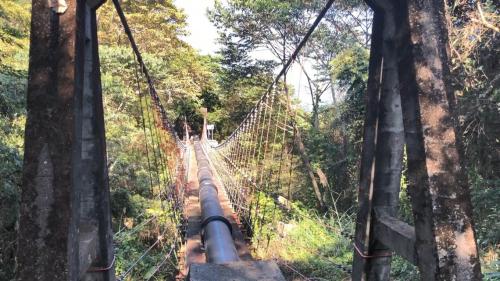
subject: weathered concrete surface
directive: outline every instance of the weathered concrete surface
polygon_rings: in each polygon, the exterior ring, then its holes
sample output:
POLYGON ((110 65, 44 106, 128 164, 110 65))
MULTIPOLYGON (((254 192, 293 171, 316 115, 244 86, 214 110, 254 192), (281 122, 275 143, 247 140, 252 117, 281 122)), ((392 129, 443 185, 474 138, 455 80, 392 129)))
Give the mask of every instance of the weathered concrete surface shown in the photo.
POLYGON ((84 1, 67 0, 67 9, 60 10, 49 7, 50 1, 33 1, 32 15, 26 128, 19 233, 19 245, 17 255, 17 280, 114 280, 114 270, 88 272, 89 267, 107 267, 113 259, 107 179, 105 141, 98 54, 95 10, 87 6, 84 1))
POLYGON ((201 211, 198 198, 199 190, 199 185, 197 175, 197 165, 195 155, 193 150, 193 146, 189 143, 188 148, 190 152, 189 162, 188 179, 185 189, 184 216, 187 220, 186 241, 181 250, 181 258, 179 266, 179 273, 178 280, 184 280, 188 273, 190 265, 196 263, 205 263, 206 259, 201 239, 201 211))
MULTIPOLYGON (((363 141, 360 170, 360 178, 358 190, 358 196, 359 208, 356 221, 355 237, 354 242, 363 254, 368 255, 371 238, 371 233, 372 199, 374 185, 375 161, 377 142, 381 88, 382 67, 383 63, 382 50, 383 37, 382 39, 384 17, 382 13, 375 11, 372 28, 369 72, 366 97, 366 108, 364 126, 363 141)), ((354 250, 353 253, 353 263, 352 280, 358 281, 362 280, 366 280, 368 269, 368 260, 364 258, 354 250)))
POLYGON ((407 80, 409 85, 402 95, 408 158, 409 181, 408 188, 412 201, 416 233, 416 249, 419 260, 418 264, 422 280, 482 280, 481 271, 472 218, 472 210, 466 170, 461 166, 461 156, 458 148, 460 135, 455 131, 456 120, 452 110, 455 103, 450 76, 448 51, 449 47, 445 2, 437 0, 416 0, 407 2, 410 51, 407 60, 411 74, 407 80))
POLYGON ((373 0, 373 8, 378 12, 383 13, 383 26, 381 50, 383 59, 382 70, 381 89, 378 116, 374 172, 372 204, 372 213, 369 217, 371 229, 368 252, 373 258, 365 259, 367 276, 367 280, 389 280, 391 262, 390 245, 381 243, 378 237, 373 234, 373 209, 377 208, 382 209, 390 215, 395 216, 399 208, 399 195, 403 165, 404 129, 401 106, 398 61, 398 31, 395 27, 400 25, 402 20, 398 1, 373 0))
POLYGON ((285 281, 285 279, 276 263, 269 261, 240 261, 224 264, 193 264, 191 267, 188 279, 190 281, 285 281))
POLYGON ((25 147, 19 233, 19 243, 17 257, 17 280, 67 280, 75 272, 70 272, 70 263, 78 261, 78 240, 69 238, 77 234, 71 209, 74 196, 72 192, 72 176, 73 144, 75 137, 74 119, 75 65, 76 53, 75 49, 77 22, 77 8, 76 1, 67 1, 68 7, 65 13, 61 15, 55 13, 48 6, 48 1, 33 1, 31 31, 28 91, 27 98, 27 119, 25 135, 25 147))
POLYGON ((373 229, 374 235, 380 242, 389 247, 401 256, 415 265, 417 264, 417 255, 415 249, 415 228, 397 218, 392 216, 382 209, 380 210, 375 207, 375 221, 373 229))
MULTIPOLYGON (((98 51, 97 24, 95 11, 87 5, 85 16, 85 38, 83 72, 83 89, 82 94, 77 96, 80 109, 78 110, 77 129, 81 134, 81 153, 79 159, 80 163, 75 180, 75 187, 80 194, 80 218, 79 225, 81 242, 84 235, 93 235, 97 243, 89 245, 92 249, 79 249, 84 252, 95 253, 89 265, 80 268, 80 278, 93 281, 114 279, 114 270, 86 270, 90 267, 95 268, 107 268, 113 262, 113 236, 111 228, 110 198, 108 180, 104 119, 100 74, 100 65, 98 51)), ((80 263, 82 266, 82 256, 80 252, 80 263)))

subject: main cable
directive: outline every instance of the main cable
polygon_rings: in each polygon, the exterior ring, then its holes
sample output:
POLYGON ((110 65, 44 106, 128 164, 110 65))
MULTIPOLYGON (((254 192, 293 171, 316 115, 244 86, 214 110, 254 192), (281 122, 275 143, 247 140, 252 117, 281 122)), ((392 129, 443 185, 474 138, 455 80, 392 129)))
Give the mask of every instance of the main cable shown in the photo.
MULTIPOLYGON (((278 74, 268 88, 266 92, 259 101, 256 106, 260 103, 265 95, 271 92, 274 86, 278 83, 280 79, 288 70, 292 63, 293 63, 304 46, 321 21, 324 17, 335 1, 336 0, 329 0, 320 12, 313 23, 297 46, 292 54, 283 66, 278 74)), ((226 142, 232 139, 237 131, 240 130, 243 124, 249 117, 251 112, 246 115, 244 119, 227 140, 220 144, 218 147, 224 146, 226 142)), ((119 0, 113 0, 113 2, 117 2, 119 0)))

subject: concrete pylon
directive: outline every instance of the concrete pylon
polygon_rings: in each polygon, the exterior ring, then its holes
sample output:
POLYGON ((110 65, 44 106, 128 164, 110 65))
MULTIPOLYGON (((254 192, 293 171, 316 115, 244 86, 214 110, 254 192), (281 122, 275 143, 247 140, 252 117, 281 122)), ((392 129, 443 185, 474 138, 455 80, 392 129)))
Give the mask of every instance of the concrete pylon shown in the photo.
POLYGON ((207 137, 207 112, 208 114, 207 108, 201 108, 200 110, 203 116, 203 126, 202 130, 201 141, 205 142, 208 138, 207 137))
POLYGON ((97 37, 96 10, 104 1, 64 0, 53 1, 34 0, 32 8, 31 36, 27 101, 27 119, 25 137, 25 151, 17 259, 17 280, 114 280, 112 236, 103 111, 97 37))
POLYGON ((464 280, 482 280, 479 256, 475 238, 471 200, 466 171, 461 165, 460 141, 455 126, 454 99, 450 77, 447 22, 445 2, 439 0, 367 1, 374 10, 374 20, 372 33, 362 155, 361 159, 358 201, 359 205, 354 243, 352 281, 390 280, 391 254, 397 254, 418 267, 421 280, 431 281, 464 280), (408 170, 407 187, 414 217, 414 225, 410 225, 397 217, 401 168, 403 137, 408 170), (404 135, 401 129, 401 123, 404 128, 404 135))
POLYGON ((184 136, 184 140, 186 143, 187 145, 187 141, 188 143, 190 137, 189 134, 189 129, 186 116, 184 116, 184 131, 185 129, 184 136))

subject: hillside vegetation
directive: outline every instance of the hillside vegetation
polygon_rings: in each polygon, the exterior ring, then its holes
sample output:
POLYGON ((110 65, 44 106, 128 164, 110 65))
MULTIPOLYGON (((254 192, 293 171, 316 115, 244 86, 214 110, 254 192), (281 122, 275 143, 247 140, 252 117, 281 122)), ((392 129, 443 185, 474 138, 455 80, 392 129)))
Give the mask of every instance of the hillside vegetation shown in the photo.
MULTIPOLYGON (((370 38, 371 12, 363 1, 336 1, 296 62, 313 65, 314 71, 304 67, 311 108, 301 108, 299 99, 294 101, 298 108, 297 121, 303 132, 307 152, 311 159, 317 181, 321 183, 321 197, 327 207, 318 209, 318 199, 307 180, 292 188, 292 208, 273 217, 280 229, 262 229, 267 241, 254 241, 254 255, 260 258, 276 260, 289 280, 348 280, 353 250, 350 242, 357 205, 357 193, 370 38)), ((193 132, 200 132, 202 120, 199 107, 208 107, 208 120, 217 127, 215 138, 221 140, 228 136, 238 125, 271 83, 275 70, 283 64, 322 6, 324 1, 235 0, 217 1, 214 8, 206 13, 219 31, 220 52, 213 55, 201 55, 181 38, 188 32, 185 13, 170 0, 154 1, 121 1, 131 27, 170 118, 175 121, 177 131, 182 135, 184 118, 188 119, 193 132), (274 60, 257 60, 253 53, 264 48, 274 55, 274 60)), ((448 1, 451 58, 460 134, 473 201, 477 238, 481 252, 483 272, 488 280, 500 280, 500 213, 499 209, 500 195, 500 21, 498 1, 448 1)), ((168 211, 162 208, 158 195, 160 187, 150 181, 151 168, 148 162, 139 94, 146 91, 145 82, 136 83, 134 58, 111 1, 98 10, 100 51, 113 221, 117 254, 116 271, 118 276, 158 237, 160 229, 172 230, 177 226, 169 224, 168 211)), ((16 236, 20 194, 23 151, 31 3, 27 0, 0 1, 0 280, 13 280, 15 266, 16 236)), ((141 280, 152 276, 172 241, 166 238, 129 276, 129 280, 141 280)), ((418 280, 418 273, 414 267, 400 258, 394 258, 392 270, 394 280, 418 280)), ((411 206, 406 194, 406 179, 403 175, 400 212, 402 219, 412 222, 411 206)), ((170 280, 175 276, 176 262, 175 258, 156 273, 153 280, 170 280)))

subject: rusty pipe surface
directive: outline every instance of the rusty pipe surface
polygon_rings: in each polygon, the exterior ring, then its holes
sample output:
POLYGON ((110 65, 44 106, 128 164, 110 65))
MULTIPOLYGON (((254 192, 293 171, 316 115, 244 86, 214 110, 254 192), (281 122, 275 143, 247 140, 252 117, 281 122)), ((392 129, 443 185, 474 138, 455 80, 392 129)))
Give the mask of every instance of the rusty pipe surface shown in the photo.
POLYGON ((207 262, 212 263, 225 263, 239 260, 239 258, 232 235, 231 223, 226 219, 219 201, 217 188, 212 179, 213 175, 209 161, 199 141, 194 143, 195 156, 198 166, 199 194, 202 216, 202 238, 205 246, 207 262))

